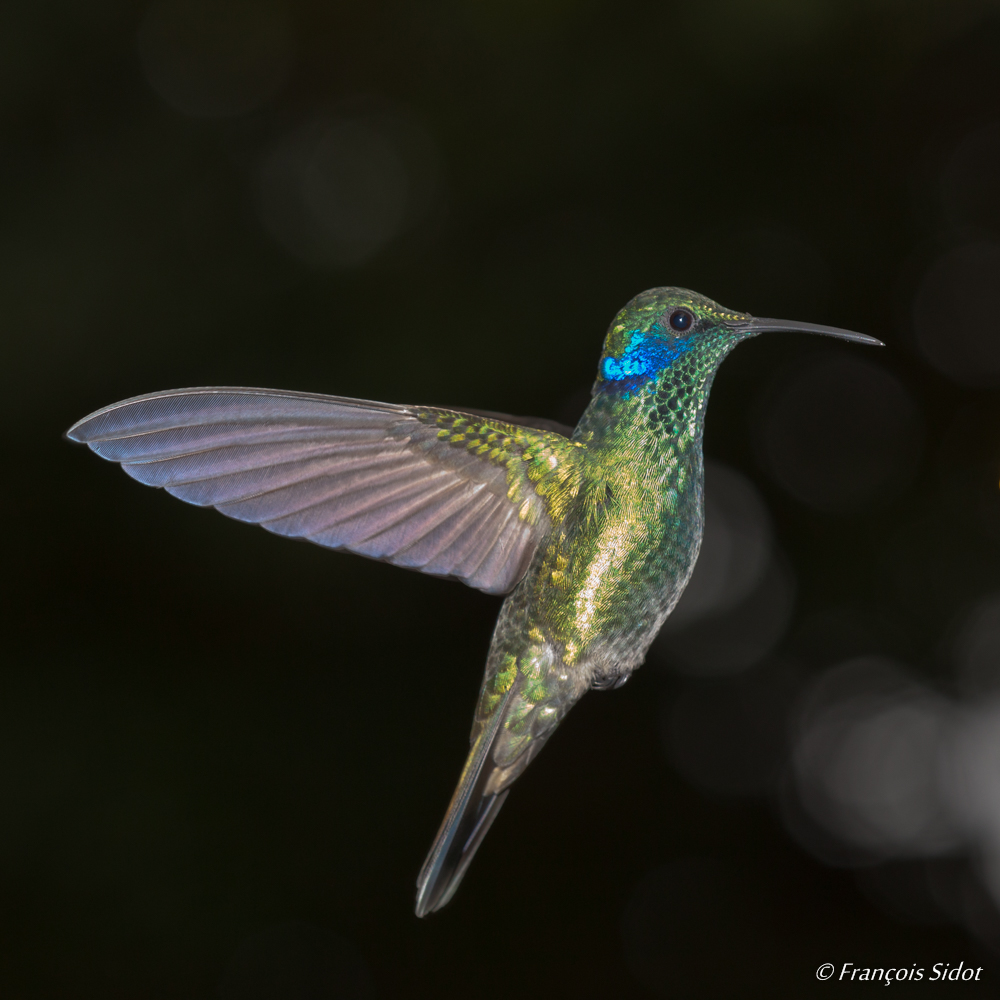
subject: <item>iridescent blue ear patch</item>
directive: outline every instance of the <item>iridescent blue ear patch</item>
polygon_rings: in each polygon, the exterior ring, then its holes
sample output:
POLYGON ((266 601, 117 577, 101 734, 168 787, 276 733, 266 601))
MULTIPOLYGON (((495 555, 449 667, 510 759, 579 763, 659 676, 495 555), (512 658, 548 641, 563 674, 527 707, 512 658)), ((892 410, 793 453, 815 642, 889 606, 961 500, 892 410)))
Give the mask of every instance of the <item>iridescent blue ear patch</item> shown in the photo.
POLYGON ((630 387, 635 387, 641 382, 652 378, 690 348, 691 342, 687 339, 665 339, 661 337, 644 335, 639 329, 631 332, 630 341, 621 356, 617 358, 609 356, 602 360, 600 370, 601 376, 606 380, 614 382, 628 382, 630 387))

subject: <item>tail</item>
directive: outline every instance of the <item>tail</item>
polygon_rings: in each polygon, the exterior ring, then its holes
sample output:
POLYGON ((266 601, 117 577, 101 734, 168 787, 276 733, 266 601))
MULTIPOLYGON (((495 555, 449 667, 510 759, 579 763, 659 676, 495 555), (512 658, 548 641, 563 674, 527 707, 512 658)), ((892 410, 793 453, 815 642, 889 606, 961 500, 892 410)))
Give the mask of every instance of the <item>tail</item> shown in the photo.
MULTIPOLYGON (((416 914, 421 917, 444 906, 455 893, 475 853, 507 797, 510 786, 542 748, 563 717, 588 687, 588 675, 561 676, 559 671, 548 669, 542 678, 529 679, 519 670, 498 703, 481 702, 477 714, 477 724, 483 727, 477 734, 458 785, 438 834, 419 875, 416 914)), ((488 667, 482 695, 487 696, 496 673, 488 667)), ((550 657, 547 665, 550 669, 557 662, 550 657)))
POLYGON ((495 763, 493 756, 494 745, 502 729, 518 684, 514 684, 494 712, 488 724, 475 741, 441 827, 418 877, 417 916, 422 917, 444 906, 454 895, 474 855, 505 800, 511 783, 521 772, 540 747, 542 739, 511 766, 502 768, 495 763))

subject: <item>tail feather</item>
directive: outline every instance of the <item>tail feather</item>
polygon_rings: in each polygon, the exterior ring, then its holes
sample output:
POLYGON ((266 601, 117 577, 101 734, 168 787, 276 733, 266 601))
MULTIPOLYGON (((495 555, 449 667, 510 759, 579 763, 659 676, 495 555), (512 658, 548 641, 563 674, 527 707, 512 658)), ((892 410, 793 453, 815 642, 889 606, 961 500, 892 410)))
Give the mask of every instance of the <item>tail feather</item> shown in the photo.
MULTIPOLYGON (((587 688, 586 679, 551 676, 540 697, 538 688, 529 690, 524 673, 518 673, 476 737, 443 822, 418 878, 416 913, 421 917, 442 907, 452 898, 474 855, 504 802, 510 787, 544 746, 564 715, 587 688)), ((492 675, 488 668, 486 685, 492 675)))
POLYGON ((493 762, 492 749, 506 716, 514 685, 493 714, 489 724, 475 741, 443 822, 419 875, 416 914, 421 917, 442 907, 450 900, 457 889, 469 864, 506 798, 510 788, 495 791, 498 766, 493 762))

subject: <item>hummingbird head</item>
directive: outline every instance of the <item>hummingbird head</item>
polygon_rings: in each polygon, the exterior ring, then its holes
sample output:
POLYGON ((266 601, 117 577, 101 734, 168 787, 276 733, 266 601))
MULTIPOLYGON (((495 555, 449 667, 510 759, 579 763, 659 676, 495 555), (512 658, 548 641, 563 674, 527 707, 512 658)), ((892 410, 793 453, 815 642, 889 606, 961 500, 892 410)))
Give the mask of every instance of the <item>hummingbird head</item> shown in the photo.
POLYGON ((644 383, 658 380, 665 371, 683 368, 689 376, 711 376, 728 353, 738 342, 763 332, 789 330, 822 334, 862 343, 881 346, 881 342, 865 335, 837 328, 782 320, 754 318, 748 314, 732 311, 693 291, 675 287, 662 287, 644 291, 631 300, 615 317, 606 336, 594 391, 620 392, 627 396, 641 388, 644 383))

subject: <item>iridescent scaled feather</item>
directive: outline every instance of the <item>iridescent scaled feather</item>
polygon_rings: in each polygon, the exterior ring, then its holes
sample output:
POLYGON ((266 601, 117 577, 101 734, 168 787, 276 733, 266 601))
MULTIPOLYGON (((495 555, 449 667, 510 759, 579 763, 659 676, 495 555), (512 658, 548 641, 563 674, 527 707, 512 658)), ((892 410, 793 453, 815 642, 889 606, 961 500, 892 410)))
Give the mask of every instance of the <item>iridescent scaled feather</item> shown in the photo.
POLYGON ((616 317, 607 335, 590 404, 575 430, 505 415, 397 405, 304 393, 238 388, 185 389, 136 397, 88 415, 67 432, 142 482, 272 531, 465 582, 489 593, 507 593, 494 633, 472 731, 472 748, 447 814, 418 879, 417 915, 438 909, 450 899, 510 788, 577 700, 591 687, 616 686, 636 668, 691 576, 703 532, 702 436, 708 392, 719 364, 739 341, 770 329, 799 329, 867 343, 879 342, 848 331, 748 317, 684 289, 660 288, 637 295, 616 317))

